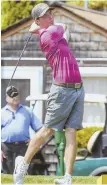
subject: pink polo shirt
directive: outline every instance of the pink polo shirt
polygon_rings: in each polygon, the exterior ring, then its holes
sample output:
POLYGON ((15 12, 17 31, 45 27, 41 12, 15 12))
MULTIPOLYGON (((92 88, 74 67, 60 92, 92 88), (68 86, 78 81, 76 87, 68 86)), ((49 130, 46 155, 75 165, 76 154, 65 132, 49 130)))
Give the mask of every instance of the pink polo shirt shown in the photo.
POLYGON ((53 73, 53 77, 56 82, 61 83, 79 83, 82 81, 77 62, 75 58, 72 54, 68 45, 68 44, 64 37, 63 39, 64 30, 62 26, 60 25, 52 25, 46 29, 42 29, 39 31, 40 37, 40 44, 41 48, 47 59, 52 69, 53 73))

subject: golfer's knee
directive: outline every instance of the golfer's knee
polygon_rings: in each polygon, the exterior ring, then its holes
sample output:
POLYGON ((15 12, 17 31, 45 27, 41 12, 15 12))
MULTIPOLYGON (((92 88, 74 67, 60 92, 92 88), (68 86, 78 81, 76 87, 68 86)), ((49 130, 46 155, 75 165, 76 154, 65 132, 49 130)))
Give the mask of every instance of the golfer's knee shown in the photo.
POLYGON ((45 128, 43 134, 44 139, 46 136, 46 138, 52 135, 53 135, 54 131, 50 128, 45 128))
POLYGON ((50 128, 47 128, 43 127, 40 131, 39 133, 38 131, 38 134, 37 139, 41 140, 45 140, 46 139, 53 134, 54 131, 50 128))
POLYGON ((43 129, 42 127, 40 131, 38 131, 38 132, 32 140, 31 143, 33 145, 37 143, 43 143, 47 138, 48 140, 48 137, 52 135, 54 131, 50 128, 47 128, 43 127, 43 129))
POLYGON ((76 145, 76 130, 72 128, 67 128, 65 132, 66 140, 66 144, 69 145, 73 145, 71 146, 76 145))
POLYGON ((76 129, 72 128, 66 128, 66 133, 74 133, 72 134, 76 133, 76 129))

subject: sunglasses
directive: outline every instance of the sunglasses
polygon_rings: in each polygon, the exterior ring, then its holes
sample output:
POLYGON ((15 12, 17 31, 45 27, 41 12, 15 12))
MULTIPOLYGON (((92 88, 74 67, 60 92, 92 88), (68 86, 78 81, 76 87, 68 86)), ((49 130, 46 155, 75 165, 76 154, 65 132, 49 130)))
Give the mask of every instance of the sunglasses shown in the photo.
POLYGON ((19 102, 20 101, 20 97, 18 96, 12 98, 13 102, 19 102))

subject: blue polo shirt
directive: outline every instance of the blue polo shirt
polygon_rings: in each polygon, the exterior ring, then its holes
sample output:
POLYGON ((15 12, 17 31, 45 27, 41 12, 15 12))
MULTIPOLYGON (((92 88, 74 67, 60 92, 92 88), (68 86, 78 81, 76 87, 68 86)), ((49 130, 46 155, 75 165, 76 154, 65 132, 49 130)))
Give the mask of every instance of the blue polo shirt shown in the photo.
POLYGON ((40 129, 43 126, 39 119, 36 116, 29 107, 25 106, 21 104, 20 103, 16 111, 13 112, 8 104, 3 108, 2 107, 1 114, 1 141, 4 142, 9 142, 7 143, 16 142, 25 141, 29 139, 34 135, 34 131, 36 131, 40 129))

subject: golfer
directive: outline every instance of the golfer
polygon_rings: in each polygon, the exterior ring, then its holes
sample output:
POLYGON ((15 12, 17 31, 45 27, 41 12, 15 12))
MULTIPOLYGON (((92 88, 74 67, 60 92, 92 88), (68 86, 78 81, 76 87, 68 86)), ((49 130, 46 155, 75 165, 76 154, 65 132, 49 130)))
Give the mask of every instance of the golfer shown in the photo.
POLYGON ((30 143, 26 153, 24 157, 20 156, 16 158, 14 174, 14 184, 23 184, 24 176, 28 170, 29 164, 32 158, 38 150, 43 143, 53 134, 55 130, 58 131, 63 131, 64 128, 65 130, 66 144, 64 160, 65 160, 66 170, 64 177, 61 179, 56 179, 55 182, 57 184, 72 185, 72 175, 73 167, 76 155, 76 130, 82 129, 83 110, 84 104, 84 90, 82 81, 77 62, 75 58, 72 54, 69 47, 67 42, 63 36, 66 29, 66 25, 55 25, 52 13, 52 9, 46 3, 41 3, 37 5, 32 9, 32 15, 34 22, 29 31, 40 36, 40 43, 41 49, 45 55, 48 62, 52 69, 53 73, 53 81, 48 98, 47 103, 47 111, 44 126, 40 130, 33 138, 30 143))

